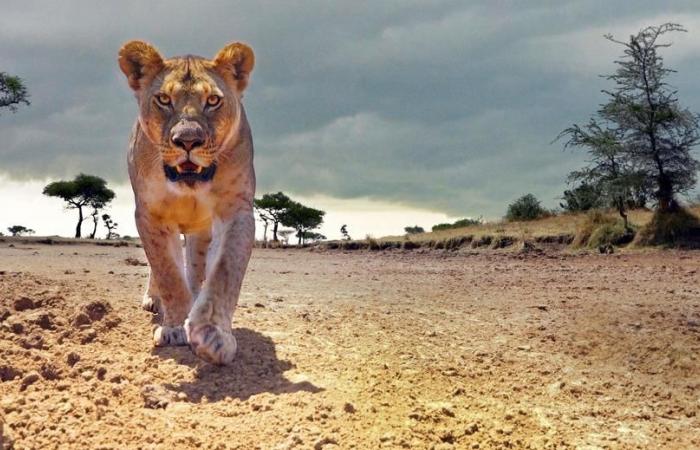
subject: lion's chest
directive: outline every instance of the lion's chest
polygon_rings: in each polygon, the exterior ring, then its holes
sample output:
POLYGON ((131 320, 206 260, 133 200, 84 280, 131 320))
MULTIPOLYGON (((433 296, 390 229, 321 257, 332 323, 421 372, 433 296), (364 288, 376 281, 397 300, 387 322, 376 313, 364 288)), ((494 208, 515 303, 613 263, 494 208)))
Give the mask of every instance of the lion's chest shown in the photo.
POLYGON ((152 217, 156 217, 164 224, 177 227, 181 233, 192 233, 204 230, 211 227, 213 215, 213 205, 206 195, 179 195, 171 193, 154 198, 147 205, 149 212, 152 217))

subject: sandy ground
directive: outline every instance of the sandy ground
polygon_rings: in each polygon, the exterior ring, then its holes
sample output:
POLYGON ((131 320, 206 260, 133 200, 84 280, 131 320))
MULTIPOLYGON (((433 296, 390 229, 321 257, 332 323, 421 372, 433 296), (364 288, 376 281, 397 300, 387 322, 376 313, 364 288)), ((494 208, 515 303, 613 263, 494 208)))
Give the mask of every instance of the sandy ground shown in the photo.
POLYGON ((235 364, 220 369, 198 361, 186 348, 153 349, 151 343, 152 316, 139 307, 148 267, 126 263, 127 258, 146 261, 141 249, 84 245, 0 245, 0 399, 5 448, 53 448, 364 449, 391 448, 475 449, 496 448, 646 448, 683 449, 700 448, 700 253, 666 252, 605 255, 522 255, 493 252, 477 254, 354 253, 277 250, 255 250, 233 326, 240 348, 235 364))

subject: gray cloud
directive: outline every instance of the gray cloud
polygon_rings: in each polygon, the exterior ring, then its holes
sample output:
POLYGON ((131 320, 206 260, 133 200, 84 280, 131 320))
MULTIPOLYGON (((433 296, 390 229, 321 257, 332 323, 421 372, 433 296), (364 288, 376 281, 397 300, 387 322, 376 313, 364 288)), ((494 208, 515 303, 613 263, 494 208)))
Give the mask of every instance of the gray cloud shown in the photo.
POLYGON ((575 121, 584 121, 603 99, 598 91, 606 85, 596 74, 612 70, 611 60, 620 52, 600 36, 607 31, 623 37, 641 26, 674 19, 690 27, 689 36, 678 36, 668 59, 679 72, 674 81, 686 106, 700 111, 700 93, 693 78, 700 67, 700 8, 696 2, 508 1, 459 2, 383 0, 365 6, 358 2, 190 2, 182 1, 138 2, 45 1, 4 8, 0 21, 0 69, 23 77, 29 86, 33 104, 17 113, 0 115, 0 172, 17 179, 72 176, 80 170, 100 174, 115 182, 126 181, 125 144, 137 107, 116 64, 116 52, 122 43, 133 38, 149 39, 167 55, 190 53, 212 55, 229 40, 247 40, 256 50, 257 64, 245 102, 255 135, 259 191, 283 190, 302 195, 321 193, 340 198, 367 197, 427 208, 455 215, 501 215, 507 201, 525 192, 533 192, 553 206, 564 187, 565 173, 581 164, 583 157, 549 144, 561 129, 575 121))

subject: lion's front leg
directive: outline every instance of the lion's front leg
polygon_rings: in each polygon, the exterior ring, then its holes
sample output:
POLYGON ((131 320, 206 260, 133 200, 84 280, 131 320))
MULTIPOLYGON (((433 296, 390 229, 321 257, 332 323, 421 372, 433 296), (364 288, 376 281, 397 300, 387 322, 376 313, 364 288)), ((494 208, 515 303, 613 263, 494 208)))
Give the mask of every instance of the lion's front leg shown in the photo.
POLYGON ((159 313, 161 308, 160 305, 160 297, 153 273, 150 270, 149 274, 148 285, 143 297, 142 302, 142 306, 144 310, 151 312, 155 314, 159 313))
POLYGON ((226 364, 231 362, 235 355, 237 345, 231 330, 233 312, 237 304, 243 279, 252 250, 255 226, 252 211, 247 210, 235 213, 230 220, 223 222, 215 221, 213 228, 213 239, 209 249, 205 281, 185 324, 185 328, 191 348, 197 356, 215 364, 226 364))
POLYGON ((183 326, 192 304, 192 297, 185 279, 183 264, 182 248, 178 231, 173 227, 158 224, 149 218, 137 213, 136 222, 143 246, 151 268, 151 278, 149 282, 149 293, 151 284, 157 291, 159 295, 162 320, 161 325, 155 329, 153 338, 155 346, 180 345, 187 345, 186 335, 183 326))

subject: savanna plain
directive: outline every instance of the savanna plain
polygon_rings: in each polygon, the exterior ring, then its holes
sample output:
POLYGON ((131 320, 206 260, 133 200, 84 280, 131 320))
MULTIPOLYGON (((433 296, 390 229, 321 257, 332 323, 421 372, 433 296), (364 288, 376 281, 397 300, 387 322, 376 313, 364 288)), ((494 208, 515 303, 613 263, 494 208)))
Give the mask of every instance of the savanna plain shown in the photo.
POLYGON ((548 448, 609 449, 700 449, 700 255, 697 251, 641 250, 606 254, 550 249, 535 251, 461 249, 457 251, 255 249, 234 320, 234 333, 240 345, 235 363, 219 368, 200 361, 185 347, 155 349, 150 344, 154 317, 139 307, 148 272, 142 248, 38 243, 8 239, 0 244, 0 406, 3 447, 22 449, 188 449, 368 449, 391 448, 434 449, 548 448))

